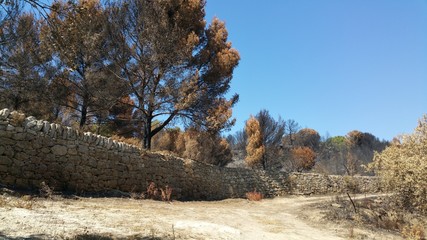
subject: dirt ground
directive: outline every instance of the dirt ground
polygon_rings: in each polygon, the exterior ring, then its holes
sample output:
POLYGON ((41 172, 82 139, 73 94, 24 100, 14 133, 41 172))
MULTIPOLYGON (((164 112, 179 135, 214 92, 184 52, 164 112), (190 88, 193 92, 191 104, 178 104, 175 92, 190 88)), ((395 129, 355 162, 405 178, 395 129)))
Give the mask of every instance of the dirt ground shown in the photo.
POLYGON ((148 200, 137 200, 126 198, 77 198, 71 199, 59 198, 48 199, 25 196, 20 198, 3 195, 0 199, 0 239, 234 239, 256 240, 265 239, 302 239, 307 240, 314 239, 319 240, 350 239, 402 239, 398 236, 389 232, 375 231, 349 226, 343 223, 339 224, 324 220, 321 209, 314 207, 318 203, 332 202, 333 196, 316 196, 312 197, 298 196, 277 197, 256 202, 243 199, 233 199, 210 202, 164 202, 148 200))

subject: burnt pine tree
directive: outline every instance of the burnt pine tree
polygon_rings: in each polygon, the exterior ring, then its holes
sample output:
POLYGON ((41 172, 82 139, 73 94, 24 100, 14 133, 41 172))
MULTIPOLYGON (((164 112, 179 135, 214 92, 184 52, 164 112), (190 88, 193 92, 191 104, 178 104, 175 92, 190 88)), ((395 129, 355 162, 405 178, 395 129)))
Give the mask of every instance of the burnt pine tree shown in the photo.
POLYGON ((52 85, 65 94, 56 98, 58 104, 66 108, 66 112, 76 115, 81 129, 92 116, 100 116, 102 111, 108 111, 118 100, 121 96, 123 89, 120 81, 110 73, 115 71, 113 66, 108 60, 106 56, 108 51, 107 24, 105 12, 98 0, 88 0, 86 1, 80 1, 76 4, 72 2, 56 2, 50 7, 55 10, 50 12, 48 20, 42 31, 41 37, 46 54, 50 54, 56 59, 60 59, 57 65, 61 66, 61 73, 52 85))
POLYGON ((0 79, 0 106, 11 108, 15 110, 20 110, 38 117, 48 118, 49 112, 51 111, 49 102, 45 98, 46 93, 43 93, 43 89, 45 89, 51 76, 52 68, 48 63, 50 61, 49 56, 44 56, 41 52, 39 34, 40 25, 32 14, 24 13, 16 17, 16 21, 10 22, 4 29, 3 33, 13 37, 2 45, 2 59, 0 79))
POLYGON ((245 126, 245 130, 247 137, 247 141, 246 150, 247 154, 245 160, 247 164, 251 167, 255 167, 258 165, 262 165, 265 170, 264 154, 265 156, 265 147, 263 144, 263 138, 259 121, 255 117, 251 116, 247 121, 245 126))
POLYGON ((118 65, 121 70, 119 76, 127 85, 130 90, 129 94, 135 102, 130 107, 136 110, 141 129, 144 148, 151 149, 151 138, 172 121, 177 120, 189 125, 195 125, 209 131, 219 131, 230 126, 234 122, 230 119, 232 106, 237 100, 237 95, 228 100, 223 96, 228 92, 233 71, 238 64, 240 57, 238 51, 232 48, 231 43, 227 41, 228 33, 224 23, 215 17, 207 27, 205 19, 205 0, 165 0, 161 1, 140 0, 112 1, 109 5, 111 43, 112 47, 110 51, 111 61, 118 65), (160 121, 155 127, 152 123, 156 120, 160 121))

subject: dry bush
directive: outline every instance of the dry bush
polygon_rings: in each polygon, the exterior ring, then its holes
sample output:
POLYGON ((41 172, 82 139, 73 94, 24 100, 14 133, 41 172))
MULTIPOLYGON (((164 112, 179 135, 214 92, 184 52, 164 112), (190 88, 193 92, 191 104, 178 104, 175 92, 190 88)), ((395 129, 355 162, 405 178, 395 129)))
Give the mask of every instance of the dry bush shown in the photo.
POLYGON ((172 198, 173 188, 166 185, 165 189, 157 187, 155 183, 154 182, 150 182, 145 193, 142 194, 142 198, 147 199, 157 200, 168 201, 168 202, 172 200, 172 198))
POLYGON ((402 230, 402 234, 405 239, 414 240, 426 240, 426 236, 424 227, 420 224, 416 224, 412 225, 406 225, 402 230))
POLYGON ((218 134, 214 134, 207 132, 198 131, 194 129, 188 129, 184 134, 185 149, 182 154, 182 157, 189 158, 194 160, 208 163, 213 165, 220 166, 224 166, 232 161, 232 155, 230 147, 226 140, 222 139, 218 134))
POLYGON ((261 201, 263 198, 264 197, 262 193, 256 191, 256 189, 252 192, 247 192, 246 194, 246 198, 250 201, 261 201))
POLYGON ((160 132, 153 137, 152 142, 152 146, 154 150, 159 151, 169 151, 175 153, 180 153, 177 149, 177 142, 180 135, 182 134, 179 128, 175 128, 173 129, 167 129, 163 131, 160 132))
POLYGON ((425 239, 425 230, 423 226, 426 226, 426 218, 421 215, 410 213, 399 208, 395 201, 390 197, 369 198, 354 200, 355 204, 357 208, 357 212, 355 212, 349 199, 337 196, 329 206, 322 206, 322 209, 328 208, 330 210, 326 212, 326 217, 331 220, 341 222, 344 220, 350 221, 351 224, 363 225, 369 228, 376 228, 383 229, 397 233, 401 233, 405 239, 425 239))
POLYGON ((309 170, 314 167, 315 163, 316 154, 315 153, 311 148, 307 147, 296 147, 291 150, 291 156, 294 167, 296 171, 300 172, 304 170, 309 170))
POLYGON ((111 138, 111 139, 116 141, 125 143, 139 147, 140 145, 141 147, 141 140, 137 138, 128 138, 116 135, 112 135, 111 138))
POLYGON ((219 136, 219 134, 215 134, 191 128, 181 133, 179 129, 169 129, 158 134, 153 140, 153 149, 160 151, 167 151, 175 154, 181 157, 195 160, 201 162, 203 162, 218 166, 224 166, 232 161, 232 154, 231 149, 227 141, 219 136))
POLYGON ((162 201, 166 201, 170 202, 171 201, 171 197, 173 189, 167 185, 166 185, 165 189, 160 188, 162 199, 162 201))
POLYGON ((25 120, 26 115, 22 113, 17 111, 12 111, 10 115, 11 115, 10 120, 12 125, 17 126, 21 126, 25 120))
POLYGON ((395 201, 401 206, 411 211, 416 210, 427 213, 427 126, 427 114, 419 122, 418 126, 415 130, 413 134, 403 136, 392 145, 386 148, 383 152, 375 154, 374 161, 369 167, 375 171, 380 177, 387 189, 391 190, 396 192, 395 201))
POLYGON ((343 177, 345 189, 351 193, 359 193, 360 191, 360 187, 357 181, 351 176, 345 176, 343 177))
POLYGON ((150 182, 145 193, 144 198, 147 199, 157 200, 159 196, 159 191, 154 182, 150 182))
POLYGON ((44 181, 40 183, 40 189, 39 191, 41 196, 44 197, 48 198, 52 198, 52 197, 54 193, 53 189, 51 188, 44 182, 44 181))

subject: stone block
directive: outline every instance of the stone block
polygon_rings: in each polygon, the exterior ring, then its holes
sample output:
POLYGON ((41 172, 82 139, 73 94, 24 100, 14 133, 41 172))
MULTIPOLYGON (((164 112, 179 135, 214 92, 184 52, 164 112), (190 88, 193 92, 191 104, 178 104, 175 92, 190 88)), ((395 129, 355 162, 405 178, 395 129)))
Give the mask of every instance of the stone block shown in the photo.
POLYGON ((44 125, 43 121, 41 120, 37 120, 36 122, 36 126, 34 127, 34 131, 41 131, 44 125))
POLYGON ((19 188, 28 188, 29 186, 28 180, 27 179, 23 179, 19 178, 17 179, 16 180, 16 186, 19 188))
POLYGON ((78 151, 82 153, 88 153, 88 149, 89 150, 87 146, 85 145, 78 145, 78 151))
POLYGON ((68 132, 67 133, 66 136, 67 134, 67 139, 74 139, 75 137, 75 131, 70 127, 66 127, 64 131, 68 132))
POLYGON ((77 155, 78 153, 77 148, 75 147, 70 148, 69 146, 67 153, 70 155, 77 155))
POLYGON ((43 121, 43 132, 46 134, 48 134, 50 129, 51 125, 48 121, 43 121))
POLYGON ((0 165, 4 165, 8 166, 12 164, 13 163, 12 159, 6 156, 0 156, 0 165))
POLYGON ((3 120, 8 118, 11 112, 9 109, 5 108, 5 109, 0 110, 0 120, 3 120))
POLYGON ((13 132, 2 130, 0 130, 0 139, 1 137, 10 138, 13 134, 13 132))
POLYGON ((54 139, 56 136, 56 125, 55 123, 51 123, 49 129, 49 136, 53 137, 54 139))
POLYGON ((14 149, 10 146, 4 146, 5 148, 3 155, 7 156, 11 158, 13 157, 15 153, 14 149))
POLYGON ((60 124, 56 124, 56 136, 57 138, 62 137, 63 132, 63 128, 60 124))
POLYGON ((32 142, 26 141, 18 141, 17 143, 16 141, 16 146, 20 148, 25 150, 32 149, 33 149, 32 144, 32 142))
POLYGON ((0 180, 2 184, 8 185, 11 186, 15 185, 16 181, 16 178, 15 177, 10 175, 6 175, 6 177, 2 178, 4 177, 0 178, 2 180, 0 180))
POLYGON ((28 134, 25 133, 15 133, 14 135, 13 133, 12 139, 17 140, 19 141, 24 140, 26 139, 26 135, 28 134))
POLYGON ((46 147, 42 148, 40 151, 42 152, 40 153, 47 154, 51 152, 50 148, 46 147))
POLYGON ((9 124, 8 124, 6 128, 6 131, 14 131, 15 129, 15 127, 13 125, 9 124))
POLYGON ((51 148, 53 154, 54 154, 58 156, 63 156, 67 154, 67 147, 66 147, 62 145, 56 145, 51 148))
POLYGON ((17 142, 12 140, 12 139, 4 137, 0 137, 0 141, 1 145, 5 146, 6 145, 13 145, 17 142))
POLYGON ((24 127, 28 129, 29 129, 37 125, 37 120, 34 116, 30 116, 26 118, 25 117, 24 123, 24 127))

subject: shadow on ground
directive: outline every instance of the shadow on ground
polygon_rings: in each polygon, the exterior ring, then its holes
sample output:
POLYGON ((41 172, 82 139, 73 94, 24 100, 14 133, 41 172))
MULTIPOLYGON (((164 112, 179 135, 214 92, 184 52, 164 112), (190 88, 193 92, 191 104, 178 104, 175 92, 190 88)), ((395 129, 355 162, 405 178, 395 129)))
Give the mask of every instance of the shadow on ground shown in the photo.
MULTIPOLYGON (((165 238, 146 236, 136 235, 123 238, 110 236, 109 235, 101 234, 80 234, 73 237, 68 238, 64 238, 64 239, 69 240, 166 240, 170 238, 165 238)), ((0 232, 0 240, 43 240, 50 239, 52 238, 48 236, 43 234, 32 235, 27 237, 15 237, 7 236, 0 232)))

